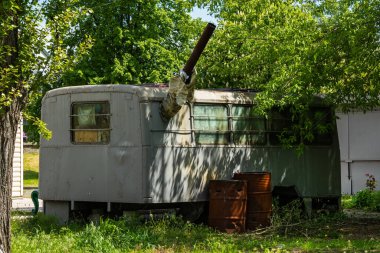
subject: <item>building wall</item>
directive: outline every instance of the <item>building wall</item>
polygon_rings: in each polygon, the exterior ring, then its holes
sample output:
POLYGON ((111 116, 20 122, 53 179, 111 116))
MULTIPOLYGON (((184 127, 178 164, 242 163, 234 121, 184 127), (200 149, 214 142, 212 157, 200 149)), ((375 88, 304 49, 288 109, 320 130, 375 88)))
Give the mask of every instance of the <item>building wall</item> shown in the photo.
MULTIPOLYGON (((337 113, 338 118, 337 122, 340 146, 341 162, 341 171, 342 193, 345 194, 354 194, 359 191, 366 188, 366 182, 367 178, 366 174, 373 174, 376 180, 380 180, 380 110, 377 110, 364 113, 363 112, 337 113)), ((379 185, 376 190, 380 190, 379 185)))
POLYGON ((23 130, 22 119, 21 122, 19 126, 18 127, 16 139, 15 144, 15 148, 13 162, 13 174, 12 193, 12 197, 21 197, 23 194, 23 130))

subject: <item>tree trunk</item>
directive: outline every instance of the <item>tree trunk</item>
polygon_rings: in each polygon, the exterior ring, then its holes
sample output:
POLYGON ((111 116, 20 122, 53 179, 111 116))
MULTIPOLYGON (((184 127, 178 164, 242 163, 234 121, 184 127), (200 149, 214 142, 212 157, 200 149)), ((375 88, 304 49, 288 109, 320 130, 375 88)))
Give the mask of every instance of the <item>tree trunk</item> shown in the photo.
POLYGON ((1 70, 15 68, 17 70, 12 72, 0 71, 0 76, 4 83, 0 83, 3 89, 0 91, 11 101, 10 105, 4 104, 0 104, 0 253, 6 253, 10 252, 11 241, 10 238, 10 220, 11 210, 12 178, 13 170, 12 166, 18 123, 19 125, 22 110, 25 106, 27 99, 27 90, 22 82, 21 67, 18 60, 19 55, 18 32, 18 13, 14 7, 20 3, 17 0, 8 2, 8 5, 0 5, 1 22, 7 21, 6 25, 11 25, 6 30, 2 30, 3 34, 0 35, 0 45, 1 49, 8 48, 12 49, 0 63, 1 70))
POLYGON ((0 118, 0 187, 1 185, 0 197, 0 252, 10 252, 10 212, 11 208, 12 180, 13 169, 12 168, 13 156, 15 145, 15 140, 17 131, 17 127, 20 120, 20 106, 16 105, 19 103, 14 103, 8 112, 0 118))

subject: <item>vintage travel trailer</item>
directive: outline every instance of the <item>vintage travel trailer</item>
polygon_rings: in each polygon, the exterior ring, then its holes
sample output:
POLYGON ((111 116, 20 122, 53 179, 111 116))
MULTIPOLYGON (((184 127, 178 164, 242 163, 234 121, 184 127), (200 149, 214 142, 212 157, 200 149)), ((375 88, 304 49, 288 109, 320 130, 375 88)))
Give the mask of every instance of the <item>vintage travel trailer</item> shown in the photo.
MULTIPOLYGON (((291 122, 286 112, 274 112, 268 119, 256 116, 253 112, 255 93, 236 91, 196 90, 192 102, 184 104, 176 115, 168 120, 162 118, 160 111, 162 101, 166 98, 168 89, 160 86, 104 85, 90 85, 56 89, 48 92, 42 101, 42 119, 53 133, 51 140, 41 140, 40 153, 40 179, 39 183, 40 197, 44 202, 45 213, 55 215, 64 221, 77 211, 90 212, 101 209, 105 212, 118 213, 129 210, 164 208, 177 208, 184 212, 202 207, 208 200, 208 182, 212 179, 231 179, 234 172, 269 171, 272 175, 272 189, 285 189, 294 188, 309 209, 316 208, 326 205, 339 208, 341 189, 340 161, 338 139, 335 126, 327 133, 315 137, 315 141, 306 145, 303 155, 299 155, 292 149, 285 148, 280 144, 279 135, 291 122)), ((317 105, 310 111, 314 115, 322 115, 322 120, 333 122, 332 111, 327 107, 317 105)))

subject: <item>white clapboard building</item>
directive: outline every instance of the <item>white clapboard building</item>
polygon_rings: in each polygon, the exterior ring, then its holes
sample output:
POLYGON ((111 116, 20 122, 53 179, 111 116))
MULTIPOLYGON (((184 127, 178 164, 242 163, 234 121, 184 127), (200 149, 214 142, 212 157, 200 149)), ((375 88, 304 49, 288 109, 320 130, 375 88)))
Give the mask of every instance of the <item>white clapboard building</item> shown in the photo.
MULTIPOLYGON (((366 188, 367 174, 373 175, 378 182, 380 181, 380 109, 367 112, 336 113, 337 117, 337 124, 339 137, 341 161, 341 172, 342 194, 354 194, 359 191, 366 188)), ((378 184, 376 190, 380 190, 380 185, 378 184)))
POLYGON ((21 197, 23 194, 23 128, 22 119, 21 122, 18 127, 16 139, 15 144, 14 156, 13 161, 13 174, 12 193, 12 197, 21 197))

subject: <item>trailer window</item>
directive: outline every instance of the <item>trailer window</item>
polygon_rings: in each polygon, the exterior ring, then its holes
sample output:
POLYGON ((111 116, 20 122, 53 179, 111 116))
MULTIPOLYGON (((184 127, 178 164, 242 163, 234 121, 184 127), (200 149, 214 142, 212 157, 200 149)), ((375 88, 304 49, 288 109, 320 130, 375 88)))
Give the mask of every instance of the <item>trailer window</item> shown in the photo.
POLYGON ((280 145, 284 142, 291 144, 295 144, 299 143, 299 136, 295 136, 292 130, 292 126, 295 119, 292 120, 292 115, 289 109, 273 109, 270 114, 268 128, 269 126, 269 141, 271 145, 280 145))
POLYGON ((258 117, 254 112, 254 108, 251 106, 242 106, 232 106, 232 119, 233 141, 234 143, 239 145, 262 145, 266 144, 265 125, 265 119, 262 117, 258 117))
POLYGON ((331 109, 327 107, 312 107, 310 110, 310 114, 309 114, 312 122, 312 126, 313 140, 309 143, 307 144, 316 145, 331 145, 333 141, 333 134, 332 136, 333 130, 333 123, 331 109))
POLYGON ((72 103, 71 122, 71 141, 76 144, 105 144, 109 143, 110 139, 110 107, 108 102, 83 102, 79 103, 72 103))
POLYGON ((195 140, 197 144, 229 144, 228 118, 228 111, 227 106, 223 105, 215 105, 199 104, 195 104, 194 107, 194 126, 195 140))

